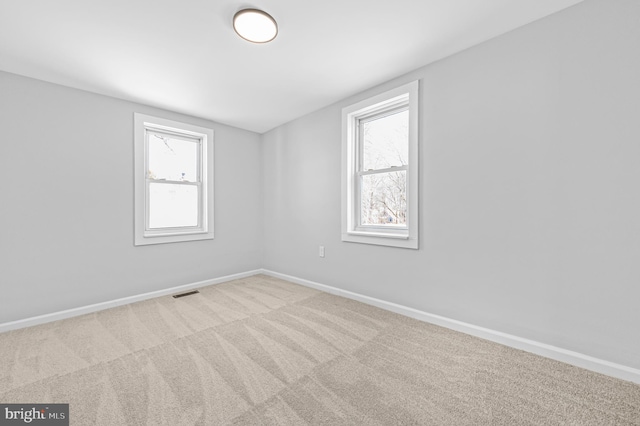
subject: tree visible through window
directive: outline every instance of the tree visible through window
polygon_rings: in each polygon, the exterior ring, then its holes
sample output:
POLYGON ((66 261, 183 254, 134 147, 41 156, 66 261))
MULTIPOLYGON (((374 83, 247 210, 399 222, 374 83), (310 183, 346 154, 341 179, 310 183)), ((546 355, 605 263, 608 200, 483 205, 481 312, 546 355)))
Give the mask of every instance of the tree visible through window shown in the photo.
POLYGON ((360 221, 362 225, 395 226, 406 226, 407 213, 406 170, 408 163, 408 112, 405 107, 403 110, 379 117, 375 116, 371 119, 361 120, 360 127, 363 153, 362 157, 361 180, 361 214, 360 221))

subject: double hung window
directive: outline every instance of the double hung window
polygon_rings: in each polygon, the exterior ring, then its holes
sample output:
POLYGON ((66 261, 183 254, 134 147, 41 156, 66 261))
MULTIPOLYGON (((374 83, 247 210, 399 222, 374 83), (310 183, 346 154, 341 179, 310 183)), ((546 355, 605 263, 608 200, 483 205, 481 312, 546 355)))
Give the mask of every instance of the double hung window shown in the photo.
POLYGON ((418 82, 414 82, 358 103, 343 110, 343 203, 342 240, 347 241, 410 248, 417 248, 418 158, 417 112, 418 82))
POLYGON ((135 188, 136 192, 135 245, 139 245, 207 239, 213 238, 213 163, 212 159, 213 145, 213 130, 141 114, 135 114, 135 188))

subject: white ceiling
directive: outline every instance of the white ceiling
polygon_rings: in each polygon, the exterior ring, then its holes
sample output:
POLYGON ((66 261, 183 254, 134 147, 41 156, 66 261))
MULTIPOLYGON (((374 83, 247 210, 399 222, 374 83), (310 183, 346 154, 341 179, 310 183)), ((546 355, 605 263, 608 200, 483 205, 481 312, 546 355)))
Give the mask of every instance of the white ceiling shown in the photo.
POLYGON ((351 95, 582 1, 578 0, 260 0, 251 3, 231 0, 0 0, 0 69, 10 72, 208 119, 261 133, 351 95), (261 8, 271 14, 279 23, 279 35, 272 43, 263 45, 249 44, 234 33, 231 22, 234 12, 247 7, 261 8))

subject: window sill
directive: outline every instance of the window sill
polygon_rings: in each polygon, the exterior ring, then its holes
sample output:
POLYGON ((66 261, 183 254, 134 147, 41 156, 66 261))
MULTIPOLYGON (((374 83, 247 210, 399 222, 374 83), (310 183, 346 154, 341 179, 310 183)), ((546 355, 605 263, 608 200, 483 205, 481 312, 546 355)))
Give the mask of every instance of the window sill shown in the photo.
POLYGON ((140 246, 158 244, 172 243, 203 240, 211 240, 215 238, 212 230, 207 232, 187 233, 175 234, 171 235, 165 234, 161 235, 135 236, 134 243, 135 246, 140 246))
POLYGON ((384 238, 403 239, 410 239, 408 234, 393 233, 379 232, 357 231, 350 231, 346 233, 349 235, 359 236, 376 237, 384 238))
POLYGON ((351 231, 342 234, 341 241, 346 242, 375 245, 402 248, 414 249, 418 249, 418 240, 408 235, 373 233, 367 232, 351 231))
POLYGON ((144 238, 170 237, 187 236, 195 235, 200 234, 207 234, 209 231, 202 229, 194 229, 196 230, 184 231, 145 231, 144 238))

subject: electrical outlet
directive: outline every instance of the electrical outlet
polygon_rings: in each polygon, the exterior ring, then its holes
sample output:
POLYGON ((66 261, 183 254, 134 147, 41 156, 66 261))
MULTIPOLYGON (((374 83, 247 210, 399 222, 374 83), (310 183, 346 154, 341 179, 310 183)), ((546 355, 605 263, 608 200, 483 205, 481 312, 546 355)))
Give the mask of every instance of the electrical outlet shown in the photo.
POLYGON ((319 246, 319 257, 323 257, 324 259, 325 255, 325 247, 323 246, 319 246))

